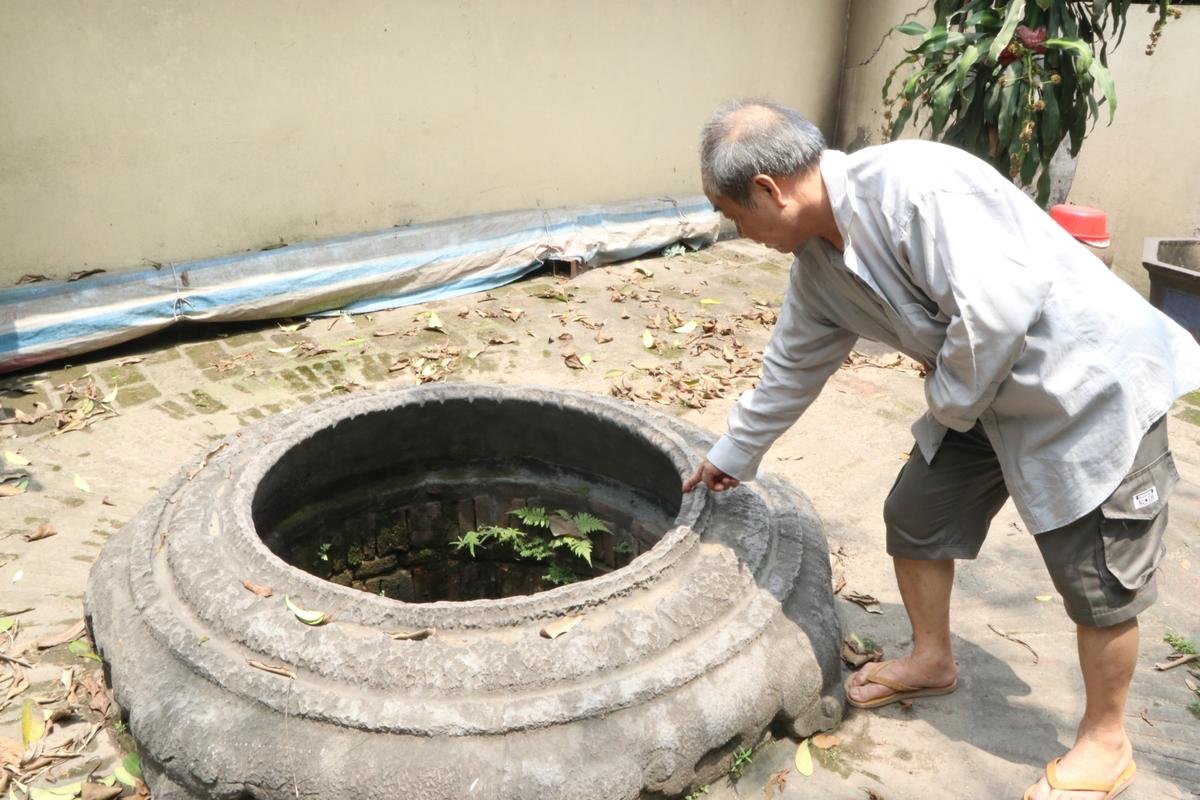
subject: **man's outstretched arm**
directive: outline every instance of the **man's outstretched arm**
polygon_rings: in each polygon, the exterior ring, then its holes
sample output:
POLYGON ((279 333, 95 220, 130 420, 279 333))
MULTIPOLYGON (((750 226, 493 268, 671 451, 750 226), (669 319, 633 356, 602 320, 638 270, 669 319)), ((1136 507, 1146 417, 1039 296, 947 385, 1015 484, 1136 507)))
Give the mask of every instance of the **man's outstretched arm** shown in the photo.
POLYGON ((775 329, 764 353, 761 379, 757 387, 742 394, 727 420, 727 432, 708 453, 706 460, 682 488, 687 491, 702 482, 712 490, 722 491, 754 478, 763 455, 780 435, 788 429, 817 397, 831 374, 843 363, 857 339, 857 335, 818 318, 805 308, 796 285, 799 268, 797 264, 775 329))

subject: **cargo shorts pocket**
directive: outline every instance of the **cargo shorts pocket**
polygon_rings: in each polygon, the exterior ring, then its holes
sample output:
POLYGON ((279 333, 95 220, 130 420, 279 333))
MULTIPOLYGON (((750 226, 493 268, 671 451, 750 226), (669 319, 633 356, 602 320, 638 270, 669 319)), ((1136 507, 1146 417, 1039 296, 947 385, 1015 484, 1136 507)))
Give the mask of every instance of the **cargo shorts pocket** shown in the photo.
POLYGON ((1167 552, 1163 538, 1167 521, 1167 500, 1179 477, 1171 453, 1167 451, 1148 465, 1130 473, 1100 508, 1102 518, 1101 529, 1104 562, 1108 572, 1126 590, 1137 590, 1146 584, 1167 552))

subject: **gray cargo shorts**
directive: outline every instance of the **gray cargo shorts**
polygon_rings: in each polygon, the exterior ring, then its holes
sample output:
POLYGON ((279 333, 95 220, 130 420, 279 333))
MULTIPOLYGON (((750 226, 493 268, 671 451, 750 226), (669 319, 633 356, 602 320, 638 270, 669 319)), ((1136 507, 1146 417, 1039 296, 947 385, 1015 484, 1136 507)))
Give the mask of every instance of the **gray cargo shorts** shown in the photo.
MULTIPOLYGON (((1169 450, 1165 415, 1153 424, 1142 439, 1131 470, 1108 499, 1097 508, 1072 523, 1034 536, 1056 589, 1062 597, 1069 617, 1078 624, 1105 628, 1131 619, 1154 603, 1157 596, 1155 572, 1166 551, 1163 535, 1168 521, 1167 498, 1179 477, 1169 450)), ((986 536, 991 521, 1009 496, 997 458, 981 426, 968 432, 948 431, 931 465, 925 462, 916 448, 898 476, 884 506, 888 553, 895 557, 920 560, 975 559, 986 536)))

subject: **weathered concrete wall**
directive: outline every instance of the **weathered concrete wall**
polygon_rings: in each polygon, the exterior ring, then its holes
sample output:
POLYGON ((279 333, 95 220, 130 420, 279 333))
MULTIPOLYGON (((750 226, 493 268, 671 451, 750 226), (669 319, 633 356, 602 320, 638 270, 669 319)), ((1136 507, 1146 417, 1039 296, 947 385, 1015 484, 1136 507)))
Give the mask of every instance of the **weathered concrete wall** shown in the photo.
POLYGON ((201 4, 11 0, 0 7, 0 242, 0 287, 31 271, 58 277, 85 266, 113 268, 236 252, 244 249, 481 212, 698 191, 694 145, 698 128, 710 108, 727 97, 761 93, 805 109, 832 134, 849 0, 795 3, 784 0, 678 0, 593 2, 445 0, 238 3, 226 0, 201 4))
MULTIPOLYGON (((1147 236, 1198 235, 1200 227, 1200 150, 1186 133, 1200 129, 1200 83, 1182 77, 1200 73, 1200 8, 1184 7, 1184 18, 1170 22, 1153 58, 1143 53, 1155 17, 1135 7, 1130 16, 1125 41, 1110 57, 1110 68, 1116 82, 1119 104, 1113 125, 1100 124, 1084 142, 1069 201, 1105 209, 1114 239, 1116 273, 1146 294, 1149 282, 1141 265, 1142 240, 1147 236)), ((921 4, 913 0, 858 0, 852 3, 838 144, 849 149, 881 142, 882 106, 879 92, 888 72, 903 56, 902 45, 911 38, 896 34, 888 39, 869 63, 864 66, 888 29, 921 4)))

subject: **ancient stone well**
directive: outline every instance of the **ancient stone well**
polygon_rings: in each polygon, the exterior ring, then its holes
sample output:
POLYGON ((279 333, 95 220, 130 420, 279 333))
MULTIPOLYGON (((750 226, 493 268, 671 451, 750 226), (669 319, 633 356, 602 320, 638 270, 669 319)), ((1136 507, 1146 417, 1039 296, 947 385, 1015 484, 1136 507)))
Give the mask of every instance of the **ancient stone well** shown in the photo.
POLYGON ((772 725, 803 736, 840 719, 839 636, 820 525, 804 495, 772 476, 719 496, 678 489, 712 439, 678 420, 619 401, 571 392, 457 384, 337 399, 264 421, 231 437, 179 475, 106 546, 89 579, 86 612, 156 798, 590 798, 610 800, 676 797, 722 773, 736 748, 754 744, 772 725), (521 548, 490 542, 471 553, 464 540, 490 526, 516 530, 521 548), (544 509, 550 525, 523 523, 511 510, 544 509), (305 624, 305 612, 330 615, 324 624, 305 624), (245 584, 273 590, 267 598, 245 584))

